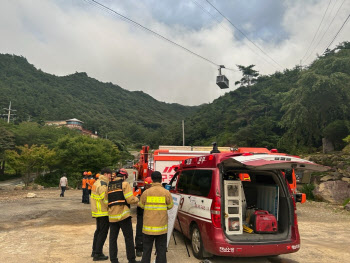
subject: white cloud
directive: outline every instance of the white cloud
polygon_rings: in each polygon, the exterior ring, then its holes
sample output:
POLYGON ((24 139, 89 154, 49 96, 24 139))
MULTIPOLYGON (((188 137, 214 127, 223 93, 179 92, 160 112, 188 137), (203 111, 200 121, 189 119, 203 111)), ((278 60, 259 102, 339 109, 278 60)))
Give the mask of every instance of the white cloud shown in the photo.
MULTIPOLYGON (((128 90, 142 90, 160 101, 181 103, 187 105, 196 105, 210 102, 229 90, 219 90, 214 81, 218 71, 216 67, 150 34, 100 10, 83 1, 46 1, 42 0, 32 1, 8 1, 3 1, 0 13, 0 53, 8 53, 25 56, 28 61, 44 71, 57 75, 65 75, 83 71, 90 76, 102 81, 115 83, 128 90)), ((255 64, 257 70, 264 74, 271 74, 277 69, 266 62, 257 53, 264 55, 246 40, 237 40, 227 31, 222 28, 230 26, 224 22, 220 24, 212 23, 197 29, 174 24, 165 24, 154 17, 144 4, 141 8, 124 6, 120 9, 124 14, 197 53, 219 64, 224 64, 228 67, 233 67, 237 64, 247 65, 255 64)), ((261 40, 255 40, 268 54, 285 67, 290 68, 298 64, 305 52, 321 19, 328 0, 306 2, 289 0, 284 2, 286 7, 281 25, 289 37, 280 42, 268 42, 261 40)), ((344 21, 350 6, 348 1, 342 9, 319 49, 315 51, 320 53, 344 21)), ((345 40, 349 40, 350 32, 348 23, 333 45, 345 40)), ((234 89, 234 81, 240 78, 240 74, 226 71, 231 83, 230 90, 234 89)), ((332 19, 329 15, 327 23, 332 19)), ((117 8, 115 2, 113 8, 117 8)))

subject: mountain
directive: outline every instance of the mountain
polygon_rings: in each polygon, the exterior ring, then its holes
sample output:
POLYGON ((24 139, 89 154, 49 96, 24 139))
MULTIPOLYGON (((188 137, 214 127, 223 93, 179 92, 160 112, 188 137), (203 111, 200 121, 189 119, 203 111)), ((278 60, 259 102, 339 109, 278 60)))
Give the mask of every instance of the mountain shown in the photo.
POLYGON ((111 83, 103 83, 90 77, 85 73, 78 73, 61 77, 45 73, 31 65, 24 57, 6 54, 0 54, 0 89, 1 93, 0 102, 1 108, 8 107, 10 100, 16 112, 16 122, 31 120, 39 122, 76 118, 84 122, 84 128, 98 132, 101 136, 123 141, 129 143, 147 143, 147 136, 152 135, 155 131, 176 125, 181 126, 181 120, 193 114, 199 107, 184 106, 177 104, 171 104, 158 101, 141 91, 131 92, 111 83))
POLYGON ((26 121, 29 117, 34 121, 41 122, 49 120, 63 120, 71 118, 78 118, 84 122, 84 127, 112 140, 122 142, 137 149, 146 144, 154 148, 160 144, 173 145, 182 145, 182 135, 181 120, 185 119, 186 145, 209 145, 215 141, 221 146, 249 146, 274 148, 291 153, 321 151, 323 137, 327 139, 338 150, 344 146, 343 138, 350 134, 350 43, 345 41, 332 50, 328 50, 307 67, 299 66, 269 75, 261 75, 257 77, 255 83, 249 86, 243 85, 235 90, 227 93, 211 103, 195 107, 160 102, 141 91, 131 92, 111 83, 103 83, 89 77, 84 73, 77 73, 63 77, 59 77, 45 73, 28 63, 25 58, 12 55, 0 55, 0 107, 7 107, 10 100, 17 111, 17 122, 26 121))

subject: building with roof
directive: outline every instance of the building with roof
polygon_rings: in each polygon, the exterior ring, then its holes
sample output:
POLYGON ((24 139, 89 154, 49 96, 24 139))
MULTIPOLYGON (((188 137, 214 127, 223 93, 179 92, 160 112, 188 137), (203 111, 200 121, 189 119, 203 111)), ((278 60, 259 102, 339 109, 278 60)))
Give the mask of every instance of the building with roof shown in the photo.
POLYGON ((64 121, 47 121, 46 120, 45 125, 51 126, 66 127, 72 129, 78 130, 79 131, 84 135, 90 136, 90 137, 94 138, 98 138, 98 135, 90 131, 83 128, 83 122, 75 118, 64 121))

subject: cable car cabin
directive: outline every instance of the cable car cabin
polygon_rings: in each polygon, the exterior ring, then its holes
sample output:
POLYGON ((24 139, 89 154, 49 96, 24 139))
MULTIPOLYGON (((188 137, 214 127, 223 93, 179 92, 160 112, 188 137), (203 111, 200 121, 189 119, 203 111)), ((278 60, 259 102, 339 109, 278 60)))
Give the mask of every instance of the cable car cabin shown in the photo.
POLYGON ((222 89, 230 88, 229 87, 229 81, 225 75, 218 75, 216 79, 216 84, 222 89))

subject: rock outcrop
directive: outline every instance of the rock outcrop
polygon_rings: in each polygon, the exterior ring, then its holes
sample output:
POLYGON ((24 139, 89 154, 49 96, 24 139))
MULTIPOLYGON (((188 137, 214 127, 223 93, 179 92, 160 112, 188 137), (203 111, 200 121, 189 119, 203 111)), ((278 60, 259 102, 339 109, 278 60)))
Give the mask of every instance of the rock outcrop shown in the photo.
POLYGON ((311 161, 330 167, 330 170, 326 172, 312 176, 311 182, 315 184, 315 189, 312 191, 316 199, 333 203, 341 203, 348 198, 350 198, 350 153, 346 147, 342 152, 335 152, 327 154, 317 154, 305 157, 311 161))

